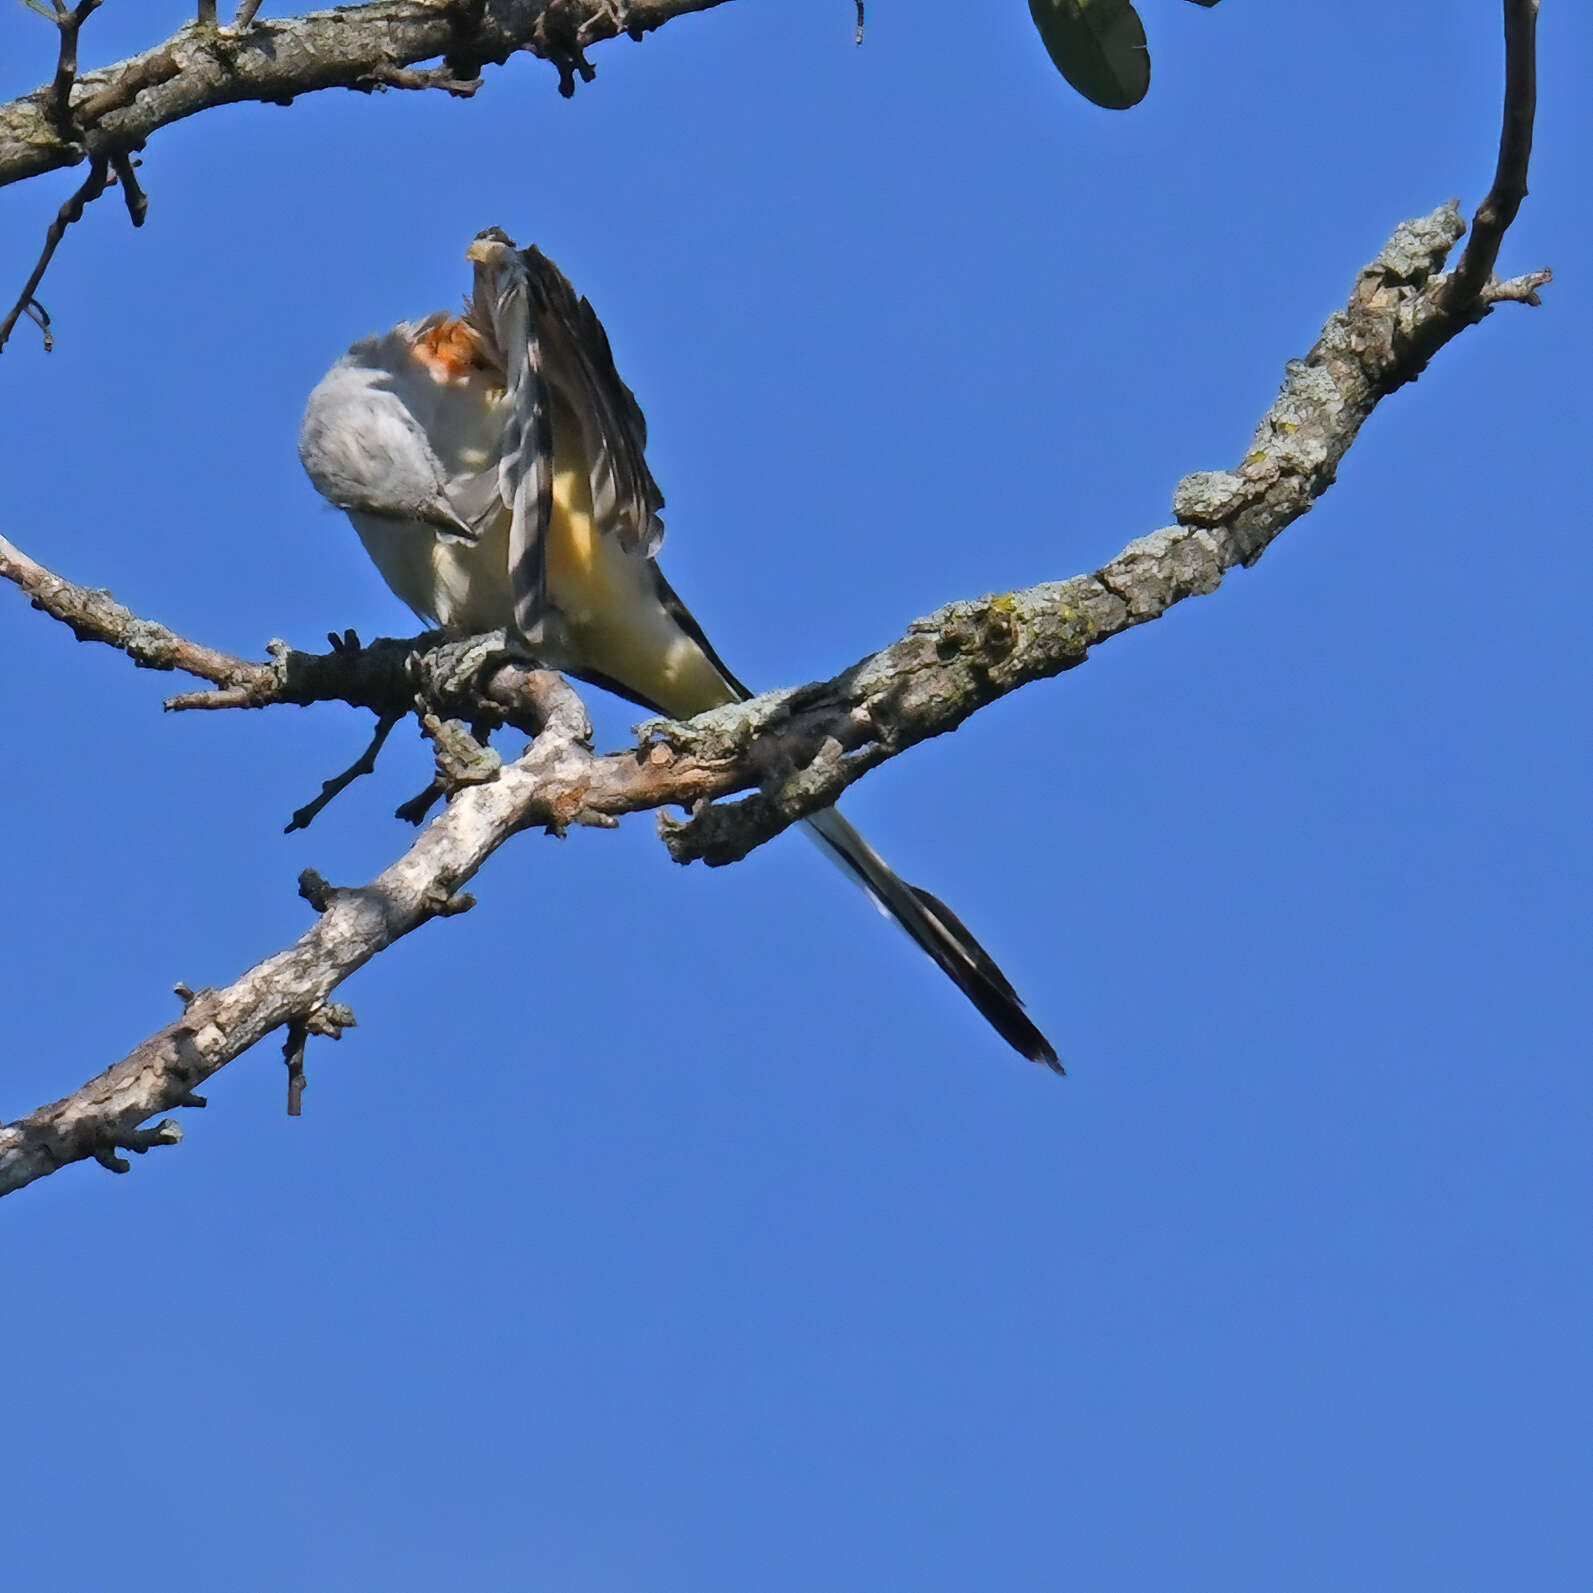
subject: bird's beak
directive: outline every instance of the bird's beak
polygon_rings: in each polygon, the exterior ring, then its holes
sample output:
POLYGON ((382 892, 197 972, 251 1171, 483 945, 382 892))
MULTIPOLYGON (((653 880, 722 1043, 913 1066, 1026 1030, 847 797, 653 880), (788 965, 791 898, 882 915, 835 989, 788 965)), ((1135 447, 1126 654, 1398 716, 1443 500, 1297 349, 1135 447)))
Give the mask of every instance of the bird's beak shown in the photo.
POLYGON ((498 239, 478 236, 467 249, 465 256, 466 260, 481 266, 490 267, 502 264, 506 255, 512 253, 512 246, 498 239))

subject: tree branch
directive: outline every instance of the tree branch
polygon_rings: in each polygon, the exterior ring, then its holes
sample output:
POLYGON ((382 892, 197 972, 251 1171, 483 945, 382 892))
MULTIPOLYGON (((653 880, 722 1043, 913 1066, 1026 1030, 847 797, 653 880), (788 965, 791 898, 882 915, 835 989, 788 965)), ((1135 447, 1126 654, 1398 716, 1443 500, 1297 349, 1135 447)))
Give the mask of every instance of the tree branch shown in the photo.
MULTIPOLYGON (((484 678, 466 643, 414 651, 435 636, 310 656, 278 648, 273 664, 253 664, 185 640, 98 594, 71 586, 0 540, 0 571, 79 636, 115 645, 144 667, 185 670, 217 684, 230 707, 340 699, 384 714, 407 693, 539 730, 527 753, 486 783, 464 786, 401 858, 364 888, 313 892, 321 919, 290 949, 261 962, 224 990, 200 992, 180 1018, 74 1094, 0 1130, 0 1195, 87 1156, 115 1164, 114 1149, 175 1139, 139 1140, 139 1123, 191 1100, 195 1086, 278 1026, 310 1023, 339 983, 398 937, 458 908, 457 892, 499 845, 525 827, 612 823, 617 814, 670 805, 697 806, 695 817, 661 825, 676 860, 731 861, 837 796, 864 772, 1024 684, 1081 664, 1094 644, 1158 616, 1186 597, 1214 590, 1228 569, 1251 562, 1331 484, 1339 461, 1379 399, 1416 375, 1417 348, 1474 321, 1476 307, 1444 308, 1438 269, 1463 227, 1452 205, 1399 228, 1305 360, 1295 363, 1237 470, 1186 476, 1174 495, 1179 524, 1135 541, 1094 574, 946 607, 912 626, 904 637, 831 681, 767 695, 681 723, 646 724, 639 748, 598 758, 587 749, 584 710, 556 675, 501 661, 484 678), (706 801, 753 785, 759 793, 730 805, 706 801)), ((1497 297, 1519 297, 1520 283, 1502 285, 1497 297)))
POLYGON ((108 159, 95 155, 90 161, 90 172, 83 182, 63 204, 47 231, 41 255, 16 302, 0 324, 0 351, 4 348, 19 318, 25 313, 34 318, 42 331, 46 352, 54 346, 49 316, 37 302, 35 296, 56 250, 68 227, 80 219, 86 205, 101 195, 109 181, 108 159))
POLYGON ((1527 193, 1527 176, 1532 147, 1536 105, 1536 68, 1535 33, 1540 0, 1504 0, 1505 62, 1505 89, 1499 152, 1492 186, 1474 216, 1471 238, 1445 291, 1454 306, 1478 299, 1491 277, 1505 232, 1513 222, 1527 193))
POLYGON ((155 622, 140 619, 105 592, 76 586, 46 570, 0 535, 0 576, 16 584, 32 601, 32 605, 68 626, 80 641, 99 641, 123 651, 140 667, 161 670, 178 670, 229 688, 247 683, 257 685, 270 676, 270 666, 252 663, 190 641, 155 622))
POLYGON ((54 0, 54 9, 59 35, 58 60, 54 79, 49 88, 49 114, 56 127, 67 141, 76 138, 76 129, 70 99, 77 72, 77 51, 79 35, 83 23, 102 4, 104 0, 82 0, 74 7, 68 8, 64 0, 54 0))
MULTIPOLYGON (((139 1127, 162 1110, 201 1104, 193 1086, 283 1025, 294 1100, 302 1083, 303 1035, 336 1032, 349 1018, 326 1004, 336 985, 400 936, 469 905, 458 889, 509 836, 533 825, 610 824, 623 812, 693 806, 690 820, 659 820, 675 858, 729 863, 800 818, 832 803, 861 774, 1027 683, 1077 666, 1097 643, 1156 617, 1187 597, 1212 591, 1235 565, 1249 565, 1332 484, 1340 461, 1377 403, 1417 376, 1442 346, 1501 302, 1536 303, 1546 270, 1501 283, 1491 277, 1499 239, 1476 240, 1451 277, 1438 274, 1465 227, 1452 204, 1398 228, 1303 360, 1294 362, 1236 469, 1185 476, 1173 494, 1176 523, 1131 543, 1095 573, 945 607, 833 680, 760 697, 683 722, 650 721, 633 750, 595 757, 580 702, 558 677, 511 658, 504 636, 446 643, 432 636, 308 656, 273 643, 271 663, 251 663, 189 641, 49 572, 0 539, 0 572, 81 638, 116 646, 143 667, 186 670, 217 690, 174 700, 173 706, 248 706, 341 699, 385 716, 419 706, 442 750, 449 714, 525 726, 536 736, 522 757, 487 778, 454 781, 448 805, 391 867, 361 889, 336 889, 307 873, 300 888, 321 916, 294 946, 258 964, 225 989, 184 993, 185 1014, 72 1095, 0 1129, 0 1195, 88 1156, 125 1171, 118 1149, 142 1150, 181 1138, 175 1122, 139 1127), (755 794, 729 804, 708 800, 756 786, 755 794)), ((1531 130, 1531 75, 1517 65, 1509 77, 1496 206, 1479 212, 1478 230, 1505 230, 1521 201, 1531 130)), ((1508 40, 1530 51, 1534 4, 1505 0, 1508 40)))
POLYGON ((502 842, 543 812, 542 788, 565 754, 572 717, 585 721, 567 688, 548 676, 546 732, 493 782, 464 790, 393 865, 363 888, 326 891, 317 921, 292 947, 256 965, 228 987, 194 994, 181 1016, 83 1088, 0 1129, 0 1194, 15 1190, 76 1160, 112 1157, 117 1147, 141 1148, 138 1123, 187 1102, 199 1083, 278 1027, 296 1022, 310 1026, 335 987, 394 940, 450 909, 458 890, 502 842))
POLYGON ((251 5, 242 6, 234 28, 192 23, 152 50, 78 78, 71 132, 59 124, 57 89, 50 85, 0 107, 0 186, 76 163, 85 156, 138 148, 162 127, 220 105, 249 101, 287 103, 300 94, 333 87, 360 88, 382 82, 403 87, 462 87, 486 64, 501 64, 519 50, 529 51, 559 67, 561 90, 571 91, 575 75, 591 76, 584 48, 625 31, 636 39, 680 15, 710 9, 726 0, 471 0, 375 0, 368 4, 277 20, 258 20, 251 5), (448 70, 406 74, 406 69, 441 57, 448 70))

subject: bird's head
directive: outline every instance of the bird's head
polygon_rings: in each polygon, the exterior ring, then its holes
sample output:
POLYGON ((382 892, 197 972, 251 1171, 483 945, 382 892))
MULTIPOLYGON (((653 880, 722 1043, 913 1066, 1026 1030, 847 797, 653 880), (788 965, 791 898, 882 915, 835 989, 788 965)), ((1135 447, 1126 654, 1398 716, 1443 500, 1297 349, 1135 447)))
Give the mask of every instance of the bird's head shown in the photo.
POLYGON ((516 296, 524 298, 525 269, 522 257, 513 240, 498 227, 490 227, 478 233, 464 255, 474 266, 473 289, 467 301, 467 318, 502 364, 509 330, 504 324, 507 301, 516 296))
POLYGON ((517 246, 501 228, 489 227, 478 233, 466 252, 465 257, 479 268, 500 269, 517 254, 517 246))

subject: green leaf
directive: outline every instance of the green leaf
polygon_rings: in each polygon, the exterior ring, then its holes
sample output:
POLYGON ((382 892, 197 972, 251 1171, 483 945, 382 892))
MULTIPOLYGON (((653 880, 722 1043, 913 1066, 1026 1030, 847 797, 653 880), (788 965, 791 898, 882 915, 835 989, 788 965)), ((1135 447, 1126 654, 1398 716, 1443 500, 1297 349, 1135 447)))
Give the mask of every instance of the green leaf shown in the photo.
POLYGON ((1143 100, 1150 82, 1150 63, 1143 26, 1130 0, 1029 0, 1031 14, 1052 61, 1069 84, 1095 104, 1112 109, 1127 109, 1143 100))

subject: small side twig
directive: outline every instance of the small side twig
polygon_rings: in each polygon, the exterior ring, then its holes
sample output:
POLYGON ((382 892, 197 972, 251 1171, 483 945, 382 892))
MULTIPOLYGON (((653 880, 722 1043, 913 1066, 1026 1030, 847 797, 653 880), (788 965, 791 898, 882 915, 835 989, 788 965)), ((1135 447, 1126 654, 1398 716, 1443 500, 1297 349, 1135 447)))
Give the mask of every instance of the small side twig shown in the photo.
POLYGON ((313 868, 303 869, 298 878, 298 894, 319 914, 329 911, 337 900, 338 890, 313 868))
POLYGON ((447 793, 439 781, 433 780, 423 791, 401 804, 394 812, 394 817, 417 828, 421 826, 432 809, 447 793))
POLYGON ((1482 300, 1496 263, 1504 235, 1513 222, 1526 195, 1536 107, 1536 65, 1535 32, 1540 0, 1504 0, 1505 88, 1498 155, 1493 183, 1475 214, 1468 243, 1442 290, 1441 306, 1453 311, 1482 300))
POLYGON ((378 755, 392 731, 403 717, 402 712, 381 715, 371 741, 358 759, 341 773, 323 782, 319 795, 294 812, 283 833, 289 833, 306 828, 322 810, 355 780, 374 771, 378 755))
POLYGON ((137 180, 134 169, 136 164, 130 151, 118 151, 111 156, 111 164, 118 184, 122 192, 131 223, 136 229, 143 225, 148 209, 148 198, 137 180))
POLYGON ((338 1041, 346 1028, 355 1026, 356 1020, 353 1011, 343 1004, 329 1001, 317 1006, 306 1015, 289 1018, 283 1048, 283 1054, 288 1073, 287 1116, 302 1116, 302 1098, 306 1083, 304 1062, 307 1040, 310 1034, 338 1041))
POLYGON ((59 31, 59 45, 56 71, 50 89, 49 109, 51 118, 63 138, 72 144, 80 141, 70 102, 71 91, 76 79, 78 37, 82 24, 102 4, 104 0, 82 0, 74 7, 68 7, 63 0, 53 0, 56 24, 59 31))
POLYGON ((292 1019, 287 1026, 287 1036, 283 1045, 283 1054, 287 1069, 287 1115, 295 1117, 302 1115, 302 1097, 306 1082, 304 1067, 304 1056, 309 1029, 303 1019, 292 1019))
POLYGON ((479 75, 469 78, 460 77, 449 65, 429 68, 401 68, 385 64, 374 69, 353 86, 365 92, 374 92, 392 88, 407 90, 437 89, 457 98, 472 98, 483 85, 479 75))
POLYGON ((94 1150, 94 1159, 108 1170, 122 1175, 130 1170, 130 1162, 114 1153, 118 1150, 129 1150, 141 1156, 153 1147, 175 1145, 181 1142, 183 1137, 181 1126, 174 1119, 166 1118, 152 1128, 137 1128, 119 1133, 113 1139, 94 1150))
POLYGON ((0 324, 0 351, 4 348, 18 319, 26 312, 41 327, 46 353, 53 348, 53 336, 49 329, 49 318, 37 301, 35 296, 56 250, 68 227, 80 218, 86 205, 98 197, 108 185, 110 169, 108 157, 95 155, 90 161, 89 175, 62 206, 47 231, 44 246, 39 259, 13 307, 0 324))
POLYGON ((501 766, 501 757, 462 721, 443 717, 431 711, 423 697, 417 699, 415 710, 423 736, 433 744, 435 759, 435 776, 424 790, 395 809, 395 818, 419 827, 438 802, 469 786, 487 783, 496 778, 501 766))
POLYGON ((29 298, 23 306, 23 312, 40 330, 45 351, 50 352, 53 348, 53 336, 50 318, 44 307, 38 301, 29 298))
MULTIPOLYGON (((132 225, 142 226, 149 203, 135 176, 130 148, 101 149, 91 154, 88 177, 65 202, 47 232, 43 251, 16 303, 0 325, 0 351, 4 347, 19 318, 25 313, 40 329, 45 353, 53 350, 54 340, 48 313, 35 297, 65 230, 82 216, 84 207, 115 181, 121 185, 132 225)), ((59 41, 56 71, 45 102, 45 116, 64 145, 77 154, 87 142, 72 103, 72 91, 77 79, 79 33, 84 22, 100 7, 104 0, 81 0, 71 8, 62 0, 52 0, 59 41)))

